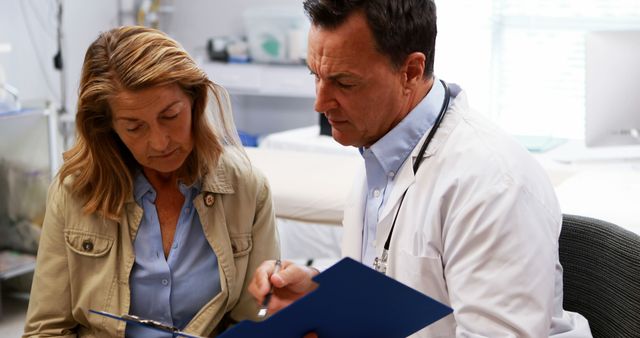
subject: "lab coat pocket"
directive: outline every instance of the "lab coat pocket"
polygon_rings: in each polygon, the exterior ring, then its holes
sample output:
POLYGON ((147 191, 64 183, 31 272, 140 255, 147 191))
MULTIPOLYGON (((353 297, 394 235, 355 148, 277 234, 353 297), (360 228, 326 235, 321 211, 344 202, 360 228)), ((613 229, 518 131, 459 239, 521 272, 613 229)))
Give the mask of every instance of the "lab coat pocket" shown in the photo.
POLYGON ((65 232, 65 241, 68 248, 79 255, 91 257, 100 257, 106 255, 113 245, 114 239, 108 236, 80 230, 68 229, 65 232))
POLYGON ((431 256, 419 256, 408 253, 403 248, 395 252, 397 256, 393 260, 394 264, 389 266, 394 277, 399 281, 443 303, 448 303, 448 299, 444 277, 441 257, 439 255, 431 256))
MULTIPOLYGON (((395 256, 393 260, 394 264, 389 266, 392 277, 406 285, 444 304, 449 305, 449 299, 443 272, 443 268, 441 256, 435 254, 428 256, 420 256, 412 254, 403 249, 395 251, 395 256)), ((421 330, 410 337, 455 337, 455 322, 451 314, 421 330)))
POLYGON ((235 234, 237 235, 231 234, 230 239, 234 258, 242 257, 250 253, 252 249, 252 239, 251 234, 235 234))

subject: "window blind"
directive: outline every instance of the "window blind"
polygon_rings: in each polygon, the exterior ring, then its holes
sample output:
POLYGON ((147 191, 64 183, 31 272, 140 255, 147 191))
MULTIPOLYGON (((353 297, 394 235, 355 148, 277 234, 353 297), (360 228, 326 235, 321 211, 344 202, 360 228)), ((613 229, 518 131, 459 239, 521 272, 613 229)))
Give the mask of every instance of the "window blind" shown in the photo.
POLYGON ((587 32, 599 30, 640 30, 640 0, 441 0, 436 2, 438 7, 439 37, 436 53, 436 73, 451 75, 450 81, 457 82, 469 91, 470 102, 472 106, 484 112, 505 129, 514 134, 575 138, 583 138, 584 130, 585 95, 585 38, 587 32))

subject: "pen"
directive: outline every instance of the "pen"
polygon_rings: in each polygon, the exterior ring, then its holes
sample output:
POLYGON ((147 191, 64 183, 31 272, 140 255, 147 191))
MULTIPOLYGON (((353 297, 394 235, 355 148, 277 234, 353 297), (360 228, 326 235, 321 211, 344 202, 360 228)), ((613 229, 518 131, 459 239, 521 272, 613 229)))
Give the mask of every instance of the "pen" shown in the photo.
MULTIPOLYGON (((258 318, 262 318, 266 317, 268 309, 268 305, 272 296, 273 292, 273 285, 271 285, 269 292, 266 294, 261 306, 261 307, 258 312, 258 318)), ((278 273, 281 267, 281 259, 276 259, 274 269, 272 275, 278 273)))

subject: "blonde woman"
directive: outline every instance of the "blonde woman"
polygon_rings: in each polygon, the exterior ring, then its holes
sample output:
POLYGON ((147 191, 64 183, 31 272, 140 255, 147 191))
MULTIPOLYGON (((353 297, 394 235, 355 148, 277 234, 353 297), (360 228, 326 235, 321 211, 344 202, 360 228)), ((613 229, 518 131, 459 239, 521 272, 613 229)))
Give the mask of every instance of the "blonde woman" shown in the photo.
POLYGON ((271 196, 266 179, 251 166, 239 143, 231 117, 229 99, 225 91, 210 81, 178 43, 159 31, 143 27, 120 27, 102 34, 88 47, 82 71, 76 120, 76 144, 64 154, 64 163, 49 192, 24 336, 73 337, 171 337, 160 332, 91 313, 90 309, 119 315, 129 314, 166 323, 192 334, 211 336, 224 330, 230 323, 255 317, 258 307, 246 290, 250 275, 263 260, 277 258, 279 254, 271 196))

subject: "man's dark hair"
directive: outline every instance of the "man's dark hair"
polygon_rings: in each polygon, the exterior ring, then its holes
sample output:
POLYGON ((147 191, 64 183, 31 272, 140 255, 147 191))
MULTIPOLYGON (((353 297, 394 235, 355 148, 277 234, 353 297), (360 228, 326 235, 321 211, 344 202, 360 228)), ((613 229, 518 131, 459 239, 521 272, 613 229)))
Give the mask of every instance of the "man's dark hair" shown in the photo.
POLYGON ((436 20, 436 8, 433 0, 304 0, 304 9, 312 24, 316 26, 328 29, 338 28, 352 13, 360 11, 365 15, 379 52, 388 56, 393 66, 399 68, 405 60, 408 55, 414 52, 421 52, 426 55, 425 70, 425 77, 431 77, 433 73, 435 42, 437 33, 436 20))

